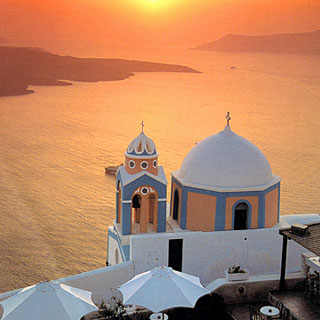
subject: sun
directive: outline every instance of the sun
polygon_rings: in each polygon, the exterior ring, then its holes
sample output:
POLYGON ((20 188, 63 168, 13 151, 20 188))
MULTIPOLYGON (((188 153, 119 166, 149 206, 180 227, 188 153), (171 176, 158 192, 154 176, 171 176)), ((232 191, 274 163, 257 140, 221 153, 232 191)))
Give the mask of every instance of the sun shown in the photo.
POLYGON ((140 4, 144 6, 146 9, 155 10, 163 9, 167 7, 170 3, 170 1, 168 0, 139 0, 136 2, 140 2, 140 4))

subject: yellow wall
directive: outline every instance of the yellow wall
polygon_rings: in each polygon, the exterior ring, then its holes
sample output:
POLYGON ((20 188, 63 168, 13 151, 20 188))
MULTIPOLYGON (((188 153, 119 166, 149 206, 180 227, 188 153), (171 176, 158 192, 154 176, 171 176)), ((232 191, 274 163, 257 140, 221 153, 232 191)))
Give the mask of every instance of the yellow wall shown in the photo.
POLYGON ((279 202, 278 193, 279 192, 278 187, 268 193, 265 197, 265 227, 268 228, 273 227, 278 221, 278 200, 279 202))
POLYGON ((174 194, 175 190, 177 190, 179 195, 179 206, 178 215, 178 219, 177 221, 179 225, 180 223, 181 205, 182 196, 181 198, 182 193, 180 188, 176 183, 172 182, 172 186, 171 203, 170 212, 170 216, 173 217, 173 210, 174 198, 174 194))
POLYGON ((226 200, 226 213, 225 226, 225 230, 232 230, 232 214, 233 214, 232 210, 233 206, 237 201, 244 200, 248 201, 251 205, 251 226, 248 227, 251 228, 257 228, 258 226, 258 217, 259 197, 257 196, 248 196, 246 197, 227 197, 226 200))
POLYGON ((125 170, 126 170, 128 174, 133 175, 143 171, 151 172, 150 173, 157 176, 158 174, 158 159, 157 157, 149 159, 125 157, 125 170), (146 161, 148 164, 148 168, 146 169, 142 169, 140 166, 142 161, 146 161), (135 162, 135 166, 134 168, 130 168, 129 165, 129 161, 132 160, 135 162), (155 160, 157 161, 157 165, 155 169, 153 166, 153 161, 155 160))
POLYGON ((216 197, 214 196, 207 195, 190 192, 188 192, 187 211, 187 218, 186 229, 194 231, 214 231, 215 220, 216 202, 216 197))

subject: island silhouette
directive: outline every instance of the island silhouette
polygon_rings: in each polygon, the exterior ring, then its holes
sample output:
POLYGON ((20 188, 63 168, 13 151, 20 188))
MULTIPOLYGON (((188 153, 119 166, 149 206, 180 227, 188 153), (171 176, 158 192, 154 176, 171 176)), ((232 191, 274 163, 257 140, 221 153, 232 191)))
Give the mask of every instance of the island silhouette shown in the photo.
POLYGON ((0 46, 0 96, 22 95, 35 92, 27 88, 30 85, 40 85, 61 86, 72 85, 71 81, 95 82, 100 81, 112 81, 123 80, 134 75, 135 72, 177 72, 200 73, 196 70, 185 66, 132 60, 103 58, 80 58, 69 56, 62 56, 51 53, 43 49, 39 48, 16 47, 0 46))
POLYGON ((277 54, 286 54, 309 55, 320 55, 320 30, 316 30, 316 31, 300 33, 285 33, 269 35, 250 36, 234 34, 229 34, 215 41, 200 45, 191 49, 211 51, 230 52, 259 52, 277 54))

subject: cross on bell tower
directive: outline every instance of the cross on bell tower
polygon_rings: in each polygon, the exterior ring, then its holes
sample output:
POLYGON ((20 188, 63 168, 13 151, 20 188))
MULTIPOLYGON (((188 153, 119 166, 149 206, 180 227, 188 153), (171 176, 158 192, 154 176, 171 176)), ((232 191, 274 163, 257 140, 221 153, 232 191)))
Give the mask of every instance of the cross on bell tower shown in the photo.
POLYGON ((144 131, 144 123, 143 119, 141 123, 142 131, 143 133, 144 131))
POLYGON ((230 115, 229 114, 231 113, 227 112, 227 114, 225 118, 226 118, 227 122, 227 126, 229 127, 229 123, 231 119, 230 115))

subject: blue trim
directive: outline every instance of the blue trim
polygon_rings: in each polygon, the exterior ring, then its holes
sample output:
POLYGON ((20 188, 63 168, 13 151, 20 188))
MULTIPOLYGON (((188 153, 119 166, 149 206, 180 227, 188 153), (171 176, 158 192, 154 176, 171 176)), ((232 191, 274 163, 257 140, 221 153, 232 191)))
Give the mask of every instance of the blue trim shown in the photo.
POLYGON ((248 205, 249 211, 247 218, 247 228, 245 229, 251 229, 251 221, 252 207, 251 203, 248 200, 242 199, 234 203, 232 209, 232 230, 234 230, 235 211, 236 206, 240 203, 246 203, 248 205))
POLYGON ((268 193, 273 190, 279 186, 280 188, 280 182, 279 182, 274 185, 263 191, 265 194, 268 193))
POLYGON ((119 204, 118 206, 119 202, 119 192, 116 192, 116 222, 119 223, 119 204))
POLYGON ((182 192, 181 188, 179 191, 178 187, 176 187, 172 195, 172 192, 171 195, 171 201, 172 199, 170 210, 170 215, 172 218, 173 219, 174 202, 174 198, 175 192, 178 192, 178 198, 179 196, 178 201, 179 199, 178 208, 178 216, 176 221, 179 221, 179 217, 181 210, 181 204, 182 192), (181 196, 180 194, 181 192, 181 196), (172 216, 171 214, 172 212, 172 216))
POLYGON ((107 236, 108 234, 107 238, 108 242, 107 240, 107 253, 106 262, 110 263, 109 262, 109 232, 110 234, 109 229, 108 227, 107 232, 108 230, 107 236))
POLYGON ((138 154, 138 152, 137 154, 134 150, 130 152, 126 151, 126 152, 128 155, 128 156, 132 155, 141 157, 140 156, 143 158, 143 156, 147 156, 150 157, 156 155, 157 155, 157 151, 155 150, 152 154, 148 153, 144 150, 143 152, 138 154))
POLYGON ((279 223, 280 219, 280 184, 279 182, 278 197, 278 218, 277 222, 279 223))
POLYGON ((265 199, 267 194, 277 188, 278 188, 278 213, 277 222, 279 222, 280 216, 280 182, 278 182, 278 183, 263 191, 262 195, 261 196, 263 198, 261 201, 261 217, 260 214, 260 197, 259 198, 259 206, 258 227, 260 228, 264 228, 265 226, 265 219, 266 215, 265 206, 265 199))
POLYGON ((120 181, 122 185, 120 170, 117 171, 116 180, 116 187, 118 183, 120 181))
POLYGON ((121 208, 121 234, 123 235, 127 235, 131 234, 131 218, 132 220, 131 213, 131 203, 122 203, 121 208))
POLYGON ((171 183, 171 191, 170 206, 170 212, 169 214, 172 218, 173 216, 173 200, 174 202, 173 193, 173 183, 171 183))
MULTIPOLYGON (((131 182, 122 188, 122 200, 126 201, 130 201, 130 203, 121 203, 121 231, 122 235, 127 235, 131 234, 131 202, 134 192, 140 187, 144 185, 150 186, 156 190, 158 194, 158 199, 167 199, 167 185, 160 182, 147 175, 144 175, 131 182)), ((162 201, 158 202, 158 224, 157 228, 158 232, 166 232, 166 201, 163 201, 163 205, 161 205, 162 201)), ((120 180, 122 175, 119 175, 120 180)))
POLYGON ((191 187, 182 185, 179 181, 172 177, 172 182, 176 183, 181 189, 184 189, 190 192, 198 193, 203 194, 210 195, 218 197, 218 196, 223 194, 226 197, 241 197, 254 196, 258 196, 262 193, 268 193, 279 186, 281 182, 279 182, 272 186, 264 190, 258 191, 238 191, 232 192, 230 191, 226 192, 222 192, 191 187))
POLYGON ((264 228, 265 226, 265 194, 263 193, 259 195, 258 210, 258 228, 264 228))
POLYGON ((216 199, 216 204, 215 223, 214 230, 217 231, 224 231, 225 229, 226 208, 226 197, 222 194, 220 194, 216 199))
MULTIPOLYGON (((123 248, 128 246, 122 246, 120 239, 120 235, 119 237, 118 233, 114 232, 109 229, 108 230, 108 237, 110 237, 117 241, 117 242, 121 256, 123 261, 127 261, 125 253, 123 249, 125 249, 123 248)), ((109 240, 108 242, 108 255, 109 253, 109 240)), ((130 253, 130 250, 129 251, 130 253)))
POLYGON ((157 232, 166 232, 166 214, 162 214, 165 213, 166 213, 166 202, 164 201, 160 201, 162 202, 158 202, 158 219, 157 228, 157 232))
MULTIPOLYGON (((116 183, 116 189, 118 192, 116 192, 116 222, 119 223, 119 204, 118 206, 119 202, 119 185, 120 187, 121 183, 119 179, 116 183)), ((121 187, 120 188, 121 190, 121 187)))
POLYGON ((130 259, 130 245, 126 245, 122 246, 123 252, 125 257, 126 258, 122 260, 125 261, 129 261, 130 259))
MULTIPOLYGON (((216 205, 215 222, 214 231, 221 231, 225 230, 226 202, 226 197, 237 197, 244 198, 252 196, 258 196, 258 228, 265 228, 265 195, 277 188, 279 188, 278 205, 279 205, 278 212, 278 222, 280 217, 280 182, 277 183, 264 190, 258 191, 245 191, 225 192, 221 192, 210 190, 208 190, 192 187, 182 185, 179 181, 172 176, 172 184, 175 183, 181 190, 182 197, 180 204, 181 205, 180 210, 181 215, 180 220, 180 227, 184 230, 186 227, 187 211, 187 202, 188 192, 208 195, 216 197, 216 205)), ((173 204, 173 193, 171 192, 171 211, 173 204)), ((250 212, 250 227, 251 225, 251 210, 250 212)))
POLYGON ((115 240, 118 241, 118 237, 117 233, 112 231, 109 229, 108 230, 108 236, 109 236, 115 240))
POLYGON ((187 215, 187 210, 188 194, 187 189, 186 191, 183 187, 181 190, 181 201, 180 218, 180 228, 182 229, 186 229, 187 215))
POLYGON ((166 188, 167 190, 166 184, 164 184, 154 179, 147 175, 144 175, 126 185, 122 190, 122 200, 130 200, 131 202, 132 196, 133 194, 136 189, 143 185, 148 185, 152 187, 157 190, 158 194, 158 198, 162 198, 162 199, 166 198, 166 188))
MULTIPOLYGON (((117 192, 116 195, 116 222, 119 223, 119 219, 121 212, 119 212, 118 200, 119 196, 119 192, 117 192)), ((120 185, 120 189, 122 185, 120 171, 118 171, 116 178, 116 190, 120 191, 119 190, 119 187, 120 185)), ((122 203, 121 206, 122 208, 122 203)))
MULTIPOLYGON (((181 229, 186 229, 187 206, 187 193, 184 188, 185 188, 179 181, 172 177, 172 181, 171 185, 173 185, 173 181, 177 186, 179 188, 175 188, 175 190, 178 190, 180 197, 179 202, 180 209, 178 213, 178 218, 177 223, 178 221, 180 222, 179 225, 181 229), (180 218, 179 216, 180 213, 180 218)), ((173 214, 173 210, 174 198, 173 197, 174 195, 175 194, 171 193, 171 206, 170 211, 172 208, 172 212, 173 214)))

